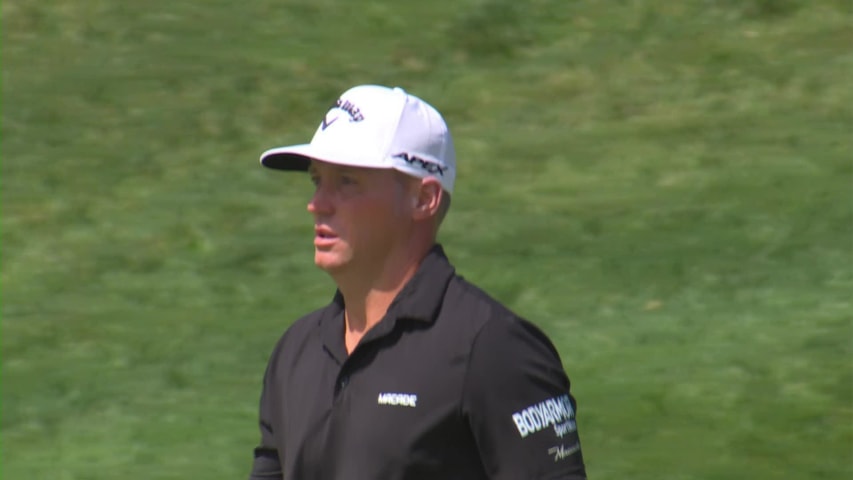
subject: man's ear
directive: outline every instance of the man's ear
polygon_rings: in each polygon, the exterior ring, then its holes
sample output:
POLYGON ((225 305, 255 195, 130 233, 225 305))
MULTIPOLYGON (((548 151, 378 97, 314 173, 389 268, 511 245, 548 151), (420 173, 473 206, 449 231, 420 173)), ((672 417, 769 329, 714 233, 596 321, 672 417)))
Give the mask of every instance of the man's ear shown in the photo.
POLYGON ((412 200, 413 204, 413 218, 416 220, 423 220, 436 217, 438 213, 443 192, 440 182, 433 178, 428 177, 421 180, 415 195, 412 200))

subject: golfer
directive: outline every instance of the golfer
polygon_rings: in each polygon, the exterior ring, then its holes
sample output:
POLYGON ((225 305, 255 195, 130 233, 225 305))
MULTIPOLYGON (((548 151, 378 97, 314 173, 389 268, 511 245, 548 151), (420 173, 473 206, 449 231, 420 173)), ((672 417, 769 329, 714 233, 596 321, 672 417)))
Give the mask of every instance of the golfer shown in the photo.
POLYGON ((316 188, 307 208, 314 220, 314 263, 335 281, 337 289, 329 304, 297 320, 277 342, 266 369, 260 401, 260 435, 250 479, 321 480, 521 480, 586 479, 575 416, 576 404, 556 348, 541 331, 459 276, 435 238, 450 203, 456 175, 454 144, 443 118, 432 106, 399 88, 365 85, 348 89, 329 108, 309 144, 274 148, 263 153, 260 162, 271 169, 307 171, 316 188))

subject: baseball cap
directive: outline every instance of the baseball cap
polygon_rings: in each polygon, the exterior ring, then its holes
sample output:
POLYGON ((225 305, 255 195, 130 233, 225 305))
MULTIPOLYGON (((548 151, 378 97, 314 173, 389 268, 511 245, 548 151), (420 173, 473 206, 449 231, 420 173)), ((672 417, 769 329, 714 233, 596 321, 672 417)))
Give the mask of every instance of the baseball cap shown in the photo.
POLYGON ((439 112, 428 103, 398 87, 392 88, 376 85, 360 85, 349 89, 338 98, 324 116, 310 143, 272 148, 262 153, 260 161, 265 167, 281 170, 307 170, 311 159, 347 166, 374 168, 391 168, 419 178, 435 177, 446 192, 452 193, 455 180, 455 151, 449 129, 439 112))

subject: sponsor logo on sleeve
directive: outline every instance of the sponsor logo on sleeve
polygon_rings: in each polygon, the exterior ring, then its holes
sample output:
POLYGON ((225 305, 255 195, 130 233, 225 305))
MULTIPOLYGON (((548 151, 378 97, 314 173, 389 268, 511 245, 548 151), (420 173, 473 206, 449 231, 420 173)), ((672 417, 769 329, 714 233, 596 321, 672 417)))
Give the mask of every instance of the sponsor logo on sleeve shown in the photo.
POLYGON ((378 396, 378 404, 383 405, 402 406, 415 408, 417 404, 417 394, 395 393, 380 393, 378 396))
POLYGON ((567 447, 563 444, 549 448, 547 452, 554 457, 554 462, 557 462, 566 458, 579 451, 580 449, 580 443, 576 443, 570 447, 567 447))
POLYGON ((576 431, 575 414, 568 394, 557 397, 554 397, 530 406, 512 414, 512 419, 521 437, 525 438, 529 435, 552 427, 557 437, 561 438, 568 434, 576 431))

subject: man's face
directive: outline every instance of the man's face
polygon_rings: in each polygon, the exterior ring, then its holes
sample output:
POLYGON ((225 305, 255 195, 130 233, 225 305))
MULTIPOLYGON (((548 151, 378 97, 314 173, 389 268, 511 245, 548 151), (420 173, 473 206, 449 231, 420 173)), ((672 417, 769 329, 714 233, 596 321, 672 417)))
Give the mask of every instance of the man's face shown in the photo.
POLYGON ((315 186, 315 191, 307 210, 313 214, 315 223, 315 265, 331 274, 346 271, 367 272, 381 265, 384 258, 407 232, 412 222, 410 213, 411 205, 405 184, 399 177, 399 173, 389 169, 375 169, 347 167, 313 160, 308 171, 315 186))

